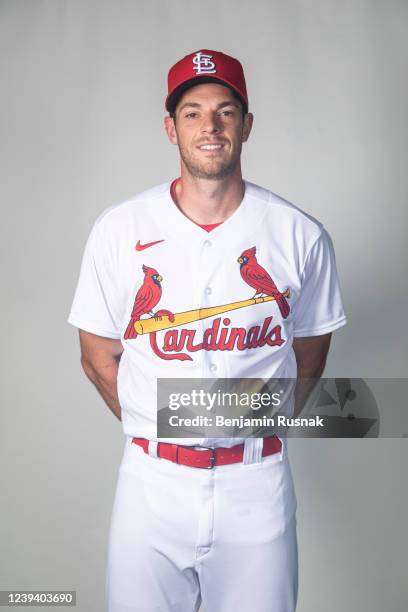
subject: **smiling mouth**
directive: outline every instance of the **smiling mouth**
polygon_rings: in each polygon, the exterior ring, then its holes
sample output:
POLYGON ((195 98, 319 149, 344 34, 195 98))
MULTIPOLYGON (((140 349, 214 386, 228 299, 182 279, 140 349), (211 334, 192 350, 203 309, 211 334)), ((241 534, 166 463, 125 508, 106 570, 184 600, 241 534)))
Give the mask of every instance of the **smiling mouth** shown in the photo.
POLYGON ((198 147, 200 150, 207 151, 216 151, 221 150, 224 146, 224 144, 219 143, 215 143, 213 144, 205 144, 201 145, 198 147))

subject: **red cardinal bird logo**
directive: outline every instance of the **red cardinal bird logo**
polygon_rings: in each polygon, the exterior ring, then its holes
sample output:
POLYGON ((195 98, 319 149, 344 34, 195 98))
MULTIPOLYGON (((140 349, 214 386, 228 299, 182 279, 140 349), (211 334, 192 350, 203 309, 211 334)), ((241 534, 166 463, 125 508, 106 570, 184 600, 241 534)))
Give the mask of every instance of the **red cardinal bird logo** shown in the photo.
POLYGON ((277 303, 283 318, 287 318, 290 311, 289 305, 285 297, 278 289, 268 272, 257 262, 256 255, 256 246, 245 250, 237 260, 240 265, 240 272, 242 277, 245 282, 256 290, 254 298, 262 294, 271 296, 275 299, 277 303))
POLYGON ((145 275, 143 283, 137 292, 132 312, 130 321, 124 335, 124 339, 133 339, 137 337, 137 333, 134 328, 135 321, 139 320, 142 315, 148 313, 154 316, 153 309, 158 303, 160 301, 162 293, 161 283, 163 279, 161 275, 153 268, 143 265, 142 269, 145 275))

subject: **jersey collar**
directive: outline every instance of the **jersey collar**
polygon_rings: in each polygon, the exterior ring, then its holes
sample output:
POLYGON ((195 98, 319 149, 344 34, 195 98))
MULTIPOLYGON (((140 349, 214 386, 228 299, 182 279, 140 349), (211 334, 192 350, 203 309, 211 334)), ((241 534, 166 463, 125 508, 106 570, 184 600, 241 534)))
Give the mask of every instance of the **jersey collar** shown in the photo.
MULTIPOLYGON (((176 233, 184 236, 188 235, 192 239, 201 241, 206 239, 209 235, 207 231, 191 220, 180 210, 173 200, 170 190, 172 181, 168 183, 165 200, 166 211, 169 219, 171 231, 173 235, 176 233)), ((248 208, 250 196, 250 184, 244 180, 245 190, 244 196, 240 204, 230 217, 212 230, 210 234, 212 240, 216 239, 229 233, 242 230, 244 220, 248 213, 248 208)))

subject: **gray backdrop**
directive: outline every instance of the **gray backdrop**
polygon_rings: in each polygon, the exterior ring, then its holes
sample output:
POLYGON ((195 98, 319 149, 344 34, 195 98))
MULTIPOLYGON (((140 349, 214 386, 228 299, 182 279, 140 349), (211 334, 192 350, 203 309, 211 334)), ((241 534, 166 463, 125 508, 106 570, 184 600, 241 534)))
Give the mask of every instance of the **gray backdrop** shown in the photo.
MULTIPOLYGON (((2 277, 3 331, 1 451, 0 589, 77 589, 80 612, 100 612, 103 605, 108 527, 123 439, 120 426, 80 370, 77 331, 65 323, 73 295, 85 241, 95 218, 104 208, 144 189, 178 175, 177 150, 167 142, 162 125, 167 70, 178 58, 201 47, 221 49, 243 60, 255 126, 243 156, 244 177, 268 187, 322 220, 334 239, 349 324, 335 335, 326 376, 405 377, 407 372, 406 208, 407 184, 406 63, 408 2, 393 0, 258 1, 2 0, 0 4, 1 122, 2 277)), ((299 612, 359 610, 403 612, 406 608, 407 531, 404 524, 408 507, 406 484, 407 440, 291 440, 290 450, 299 503, 300 585, 299 612)))

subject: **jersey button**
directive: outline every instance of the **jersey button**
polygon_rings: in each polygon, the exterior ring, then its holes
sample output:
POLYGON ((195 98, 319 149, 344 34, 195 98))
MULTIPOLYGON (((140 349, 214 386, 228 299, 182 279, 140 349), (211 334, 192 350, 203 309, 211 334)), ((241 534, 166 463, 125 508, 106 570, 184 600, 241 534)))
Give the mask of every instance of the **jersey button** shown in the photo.
POLYGON ((210 371, 214 373, 217 372, 218 368, 216 364, 212 363, 211 365, 210 363, 210 371))
POLYGON ((207 295, 211 295, 212 293, 212 289, 209 285, 207 288, 206 286, 205 292, 207 295))
POLYGON ((212 242, 209 240, 205 240, 203 244, 204 244, 205 247, 210 247, 212 246, 212 242))

